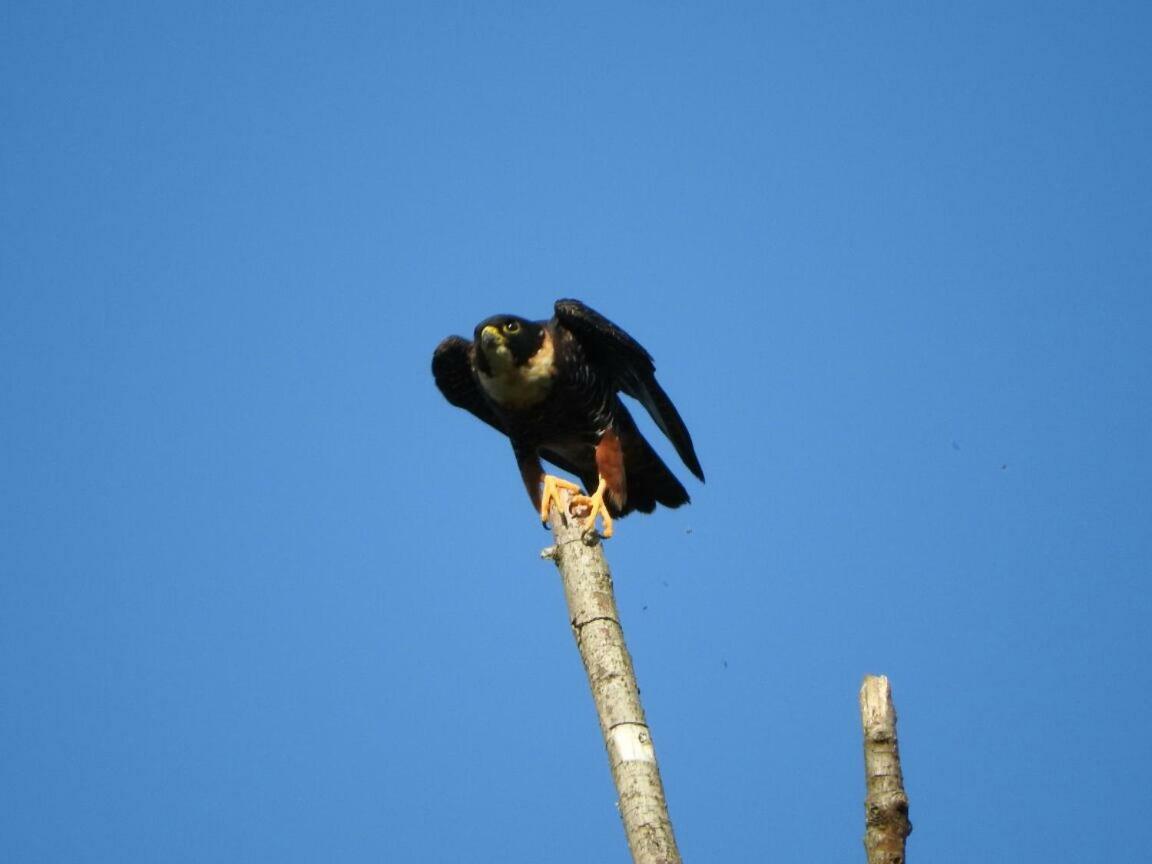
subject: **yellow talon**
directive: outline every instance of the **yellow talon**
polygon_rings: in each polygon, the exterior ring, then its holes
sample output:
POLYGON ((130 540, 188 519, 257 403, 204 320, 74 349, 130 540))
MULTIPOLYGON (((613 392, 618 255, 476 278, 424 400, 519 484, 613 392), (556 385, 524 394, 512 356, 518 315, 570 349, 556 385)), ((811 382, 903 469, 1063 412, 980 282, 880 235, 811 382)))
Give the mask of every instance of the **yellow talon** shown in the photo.
POLYGON ((558 509, 563 510, 562 504, 558 493, 558 489, 564 489, 570 492, 580 492, 580 487, 574 483, 552 475, 545 474, 543 478, 543 488, 540 507, 540 518, 543 523, 547 523, 549 517, 552 501, 556 501, 558 509))
POLYGON ((595 530, 595 522, 598 515, 601 517, 603 525, 601 536, 606 539, 611 537, 613 533, 613 521, 604 502, 604 496, 607 489, 606 479, 601 475, 596 491, 591 496, 581 495, 574 495, 571 500, 571 508, 588 508, 584 529, 586 532, 595 530))

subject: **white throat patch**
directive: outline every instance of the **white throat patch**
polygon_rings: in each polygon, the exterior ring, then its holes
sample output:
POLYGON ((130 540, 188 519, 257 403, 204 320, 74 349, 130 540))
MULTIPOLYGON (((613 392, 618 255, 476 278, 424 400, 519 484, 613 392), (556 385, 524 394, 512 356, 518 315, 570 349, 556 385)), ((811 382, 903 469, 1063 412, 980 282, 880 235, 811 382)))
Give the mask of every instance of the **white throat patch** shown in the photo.
POLYGON ((488 374, 478 370, 479 381, 490 398, 498 404, 513 407, 525 407, 538 403, 546 397, 550 390, 555 373, 554 364, 554 347, 551 334, 545 331, 543 342, 535 354, 522 366, 516 365, 510 351, 506 345, 499 345, 485 353, 492 374, 488 374))

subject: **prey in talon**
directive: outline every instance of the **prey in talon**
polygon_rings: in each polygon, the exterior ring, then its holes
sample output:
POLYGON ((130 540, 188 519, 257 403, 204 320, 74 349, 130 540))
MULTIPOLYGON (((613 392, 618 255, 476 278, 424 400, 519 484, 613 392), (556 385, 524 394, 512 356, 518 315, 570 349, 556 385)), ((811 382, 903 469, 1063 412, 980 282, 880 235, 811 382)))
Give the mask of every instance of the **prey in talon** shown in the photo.
POLYGON ((559 489, 572 493, 571 508, 583 521, 584 531, 593 531, 599 518, 603 538, 613 536, 613 521, 635 511, 650 513, 659 504, 673 509, 689 502, 688 492, 640 432, 619 393, 641 402, 684 463, 701 482, 705 479, 689 433, 674 404, 656 380, 654 363, 647 351, 626 332, 578 300, 558 300, 550 321, 532 321, 513 315, 496 315, 477 324, 471 341, 455 335, 444 339, 435 351, 431 367, 438 388, 451 404, 465 409, 509 438, 521 477, 533 505, 545 524, 559 489), (580 479, 586 494, 573 482, 544 472, 542 460, 580 479))

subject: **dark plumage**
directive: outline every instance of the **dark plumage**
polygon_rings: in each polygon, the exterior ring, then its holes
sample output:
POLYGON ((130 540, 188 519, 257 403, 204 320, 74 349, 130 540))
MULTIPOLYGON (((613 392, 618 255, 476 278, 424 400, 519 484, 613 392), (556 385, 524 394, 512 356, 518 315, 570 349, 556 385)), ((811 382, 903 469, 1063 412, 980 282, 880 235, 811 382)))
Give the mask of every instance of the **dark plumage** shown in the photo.
MULTIPOLYGON (((575 300, 559 300, 551 321, 535 323, 513 315, 496 315, 478 324, 471 342, 459 336, 447 337, 436 349, 431 366, 437 384, 449 402, 467 410, 509 437, 528 493, 544 519, 549 505, 549 482, 540 465, 541 458, 578 477, 592 495, 579 500, 591 506, 593 521, 602 498, 604 516, 619 517, 635 510, 650 512, 659 504, 673 508, 689 502, 689 494, 642 435, 617 393, 623 392, 643 404, 694 476, 705 479, 687 429, 671 400, 656 381, 652 357, 632 337, 592 309, 575 300)), ((605 518, 605 536, 611 533, 611 518, 605 518)))

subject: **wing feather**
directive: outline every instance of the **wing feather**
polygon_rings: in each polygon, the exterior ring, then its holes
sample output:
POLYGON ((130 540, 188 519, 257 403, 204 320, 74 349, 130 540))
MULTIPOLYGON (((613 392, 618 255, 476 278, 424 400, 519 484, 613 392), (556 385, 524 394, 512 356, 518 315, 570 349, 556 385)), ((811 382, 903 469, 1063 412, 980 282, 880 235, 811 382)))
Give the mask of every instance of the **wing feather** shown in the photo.
POLYGON ((704 475, 687 428, 671 400, 655 378, 655 365, 649 353, 634 339, 621 328, 578 300, 562 299, 554 304, 557 321, 575 335, 591 362, 611 376, 617 389, 634 398, 644 406, 657 425, 673 444, 679 456, 696 477, 703 481, 704 475))
POLYGON ((432 370, 437 386, 449 403, 464 409, 502 433, 508 434, 505 427, 485 397, 473 373, 471 357, 472 342, 458 336, 449 336, 437 346, 432 361, 432 370))

